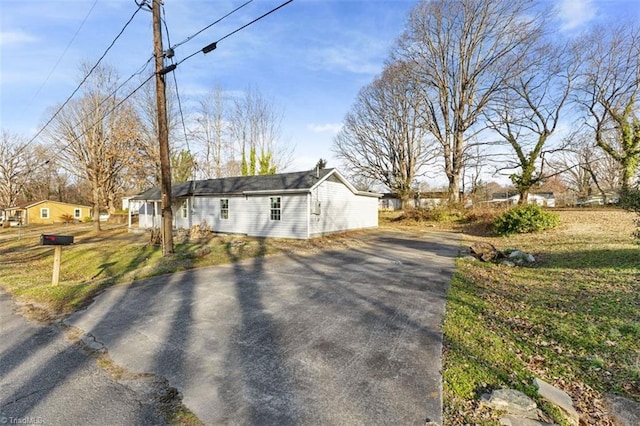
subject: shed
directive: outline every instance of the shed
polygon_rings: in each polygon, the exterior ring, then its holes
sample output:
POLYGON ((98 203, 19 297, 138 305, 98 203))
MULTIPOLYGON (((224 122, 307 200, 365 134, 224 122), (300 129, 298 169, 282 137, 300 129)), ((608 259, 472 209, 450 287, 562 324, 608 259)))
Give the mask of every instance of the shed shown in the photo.
MULTIPOLYGON (((381 194, 359 191, 334 168, 268 175, 235 177, 184 182, 172 185, 173 228, 187 228, 204 223, 214 232, 245 234, 251 236, 305 239, 331 233, 378 227, 378 200, 381 194)), ((143 228, 161 227, 161 192, 157 186, 131 198, 141 201, 138 227, 143 228)))

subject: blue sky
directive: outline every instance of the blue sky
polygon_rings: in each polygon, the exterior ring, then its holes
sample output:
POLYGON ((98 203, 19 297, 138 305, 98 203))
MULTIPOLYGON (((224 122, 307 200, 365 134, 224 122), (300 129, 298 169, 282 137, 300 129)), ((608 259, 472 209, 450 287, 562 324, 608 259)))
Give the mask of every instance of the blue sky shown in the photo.
MULTIPOLYGON (((361 87, 370 82, 381 70, 390 48, 402 30, 408 13, 416 1, 410 0, 295 0, 290 4, 255 24, 220 42, 216 50, 206 55, 200 53, 181 64, 175 71, 181 97, 186 109, 199 96, 218 85, 229 91, 242 91, 251 85, 273 100, 283 114, 282 137, 295 147, 294 161, 288 170, 310 169, 319 158, 329 159, 329 166, 340 166, 331 151, 332 140, 361 87)), ((134 0, 0 0, 0 128, 30 138, 50 117, 50 109, 67 98, 79 82, 79 65, 82 61, 94 64, 136 9, 134 0)), ((640 0, 559 0, 553 2, 559 9, 558 32, 569 33, 582 31, 598 23, 619 19, 640 19, 640 0)), ((244 2, 238 1, 165 0, 166 18, 172 45, 180 42, 244 2)), ((151 12, 141 11, 103 61, 115 67, 125 79, 138 70, 152 54, 151 12)), ((176 49, 176 60, 180 60, 285 1, 255 0, 240 11, 176 49)))

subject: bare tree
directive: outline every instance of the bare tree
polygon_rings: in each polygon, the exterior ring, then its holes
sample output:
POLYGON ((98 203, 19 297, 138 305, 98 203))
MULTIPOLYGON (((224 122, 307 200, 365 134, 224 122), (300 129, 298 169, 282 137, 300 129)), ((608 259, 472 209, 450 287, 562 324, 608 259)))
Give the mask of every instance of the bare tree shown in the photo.
POLYGON ((519 204, 526 204, 531 187, 542 182, 546 177, 544 167, 545 148, 549 145, 549 139, 558 126, 561 112, 567 101, 576 75, 578 64, 569 46, 554 46, 549 43, 541 43, 529 51, 521 61, 520 71, 515 75, 505 80, 505 90, 490 101, 483 115, 486 119, 489 127, 508 143, 513 153, 511 159, 503 169, 517 169, 509 176, 519 193, 519 204))
POLYGON ((565 138, 564 149, 556 152, 549 159, 549 166, 554 175, 560 176, 562 180, 576 196, 581 197, 589 195, 598 190, 605 199, 607 191, 620 187, 621 175, 619 166, 613 158, 607 154, 596 144, 593 131, 581 129, 573 133, 565 138))
POLYGON ((343 160, 349 166, 351 173, 379 181, 400 197, 404 203, 409 199, 414 178, 426 172, 426 166, 436 157, 436 152, 426 139, 428 132, 423 113, 425 102, 422 91, 417 88, 412 78, 406 62, 396 62, 387 65, 380 76, 361 90, 350 112, 346 115, 343 128, 334 140, 333 149, 339 159, 343 160))
POLYGON ((600 28, 583 37, 584 63, 578 95, 578 101, 589 116, 587 122, 594 130, 596 143, 600 147, 618 163, 622 173, 621 187, 628 188, 637 170, 640 158, 640 27, 632 24, 622 24, 608 29, 600 28))
POLYGON ((257 89, 249 88, 242 97, 235 100, 230 117, 230 126, 231 136, 238 146, 242 163, 242 175, 272 174, 287 167, 291 161, 292 149, 281 140, 281 130, 282 114, 275 106, 272 100, 267 99, 257 89))
MULTIPOLYGON (((82 96, 68 103, 56 117, 47 131, 58 152, 60 166, 72 173, 87 180, 91 188, 91 200, 93 207, 94 229, 100 231, 99 214, 105 198, 109 198, 120 173, 129 165, 132 160, 130 154, 131 148, 140 137, 135 124, 135 116, 133 108, 118 104, 122 101, 114 94, 118 83, 116 72, 111 67, 99 66, 87 81, 82 96)), ((83 66, 85 73, 88 66, 83 66)))
POLYGON ((480 115, 492 98, 503 90, 505 80, 509 79, 519 70, 521 59, 538 37, 544 21, 541 10, 535 3, 524 0, 499 1, 489 0, 422 0, 411 12, 405 30, 398 43, 395 56, 405 61, 415 63, 415 79, 425 93, 427 122, 428 128, 442 147, 442 153, 451 201, 458 201, 466 141, 483 129, 476 125, 480 115))
POLYGON ((15 206, 22 194, 24 188, 28 182, 30 171, 35 168, 34 159, 28 141, 16 134, 12 134, 3 129, 0 140, 0 206, 7 207, 15 206))
POLYGON ((218 86, 199 101, 199 109, 196 115, 196 120, 195 128, 192 133, 193 138, 201 143, 203 150, 203 159, 200 163, 198 169, 204 178, 220 178, 226 175, 224 170, 226 162, 234 158, 233 149, 230 145, 229 140, 229 124, 227 118, 228 100, 225 96, 222 88, 218 86))
MULTIPOLYGON (((158 125, 157 103, 156 99, 155 88, 152 84, 146 84, 135 98, 136 113, 139 118, 140 137, 136 145, 136 150, 132 153, 137 159, 130 171, 138 182, 137 189, 142 189, 154 185, 160 185, 160 163, 158 125)), ((178 112, 176 106, 176 97, 173 91, 167 89, 167 104, 168 126, 170 146, 170 155, 181 149, 177 143, 178 112)), ((171 87, 168 81, 167 88, 171 87)))

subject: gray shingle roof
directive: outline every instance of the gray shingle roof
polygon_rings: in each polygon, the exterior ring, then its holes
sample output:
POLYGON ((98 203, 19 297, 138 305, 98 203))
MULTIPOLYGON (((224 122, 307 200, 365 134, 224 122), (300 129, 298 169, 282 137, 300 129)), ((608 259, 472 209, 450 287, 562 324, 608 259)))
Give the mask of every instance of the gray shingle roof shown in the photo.
MULTIPOLYGON (((269 175, 233 177, 193 181, 172 184, 172 198, 220 194, 233 195, 239 195, 246 192, 259 191, 307 190, 311 188, 320 180, 335 170, 334 168, 320 169, 317 175, 315 169, 307 171, 269 175)), ((161 200, 161 192, 159 186, 148 190, 132 198, 134 200, 161 200)))

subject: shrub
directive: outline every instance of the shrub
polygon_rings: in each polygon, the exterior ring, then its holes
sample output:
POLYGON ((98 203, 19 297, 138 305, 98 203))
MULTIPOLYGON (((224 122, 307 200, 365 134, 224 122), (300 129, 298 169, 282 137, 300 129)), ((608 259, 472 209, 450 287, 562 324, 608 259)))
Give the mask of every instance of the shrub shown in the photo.
POLYGON ((499 235, 507 235, 515 233, 529 233, 554 228, 559 224, 560 220, 558 214, 546 211, 537 204, 530 204, 526 205, 519 205, 508 210, 494 220, 493 227, 495 233, 499 235))
POLYGON ((73 223, 75 220, 74 216, 70 214, 62 214, 60 217, 61 221, 66 224, 73 223))

